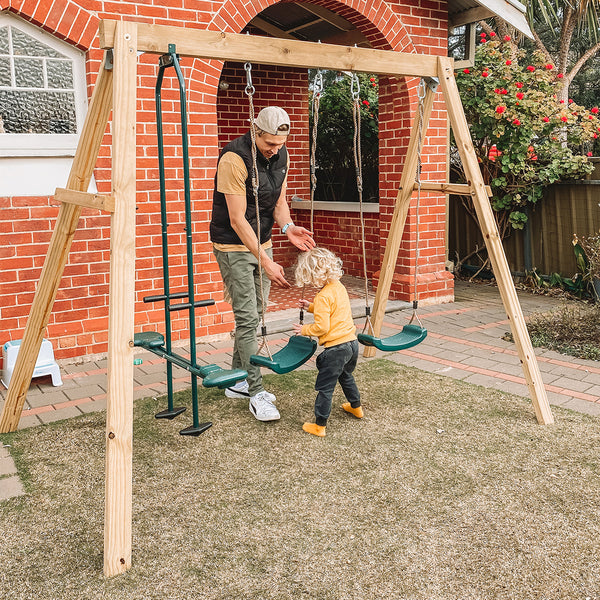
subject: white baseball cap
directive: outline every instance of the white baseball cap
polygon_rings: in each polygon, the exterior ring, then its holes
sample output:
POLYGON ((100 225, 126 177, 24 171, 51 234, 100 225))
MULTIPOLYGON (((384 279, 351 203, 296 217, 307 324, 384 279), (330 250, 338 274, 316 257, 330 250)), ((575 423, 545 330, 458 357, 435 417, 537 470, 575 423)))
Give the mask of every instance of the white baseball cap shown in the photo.
POLYGON ((290 132, 290 120, 289 116, 285 110, 279 107, 271 106, 262 109, 259 113, 254 122, 258 128, 267 133, 273 135, 288 135, 290 132))

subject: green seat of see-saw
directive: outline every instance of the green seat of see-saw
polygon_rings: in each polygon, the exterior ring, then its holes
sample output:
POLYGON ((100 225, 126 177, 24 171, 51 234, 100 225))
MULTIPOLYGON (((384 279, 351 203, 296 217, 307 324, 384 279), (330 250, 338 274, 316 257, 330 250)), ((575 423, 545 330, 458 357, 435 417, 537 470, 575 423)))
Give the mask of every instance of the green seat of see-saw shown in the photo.
POLYGON ((367 346, 373 346, 382 351, 393 351, 406 349, 416 345, 423 341, 427 335, 427 330, 417 325, 413 325, 409 324, 404 326, 401 332, 389 337, 383 338, 379 338, 366 334, 362 333, 357 336, 360 343, 367 346))
MULTIPOLYGON (((237 382, 246 379, 247 375, 246 371, 240 369, 226 370, 214 364, 195 367, 189 366, 187 370, 201 377, 203 386, 209 388, 215 387, 223 389, 232 386, 237 382)), ((161 356, 166 356, 164 349, 164 336, 158 332, 142 332, 134 334, 134 346, 150 349, 162 348, 161 356)))
POLYGON ((161 333, 157 332, 142 332, 134 334, 134 346, 149 348, 155 348, 160 347, 164 345, 164 337, 161 333))
POLYGON ((297 368, 310 359, 316 350, 317 346, 317 341, 305 336, 296 335, 289 338, 287 345, 273 355, 271 360, 268 356, 256 355, 250 356, 250 362, 255 365, 266 367, 278 374, 285 374, 297 368))
POLYGON ((244 370, 238 369, 227 370, 223 369, 217 365, 211 364, 212 365, 202 366, 199 369, 202 379, 202 385, 207 388, 211 388, 216 387, 222 389, 229 387, 240 381, 246 379, 248 373, 244 370))

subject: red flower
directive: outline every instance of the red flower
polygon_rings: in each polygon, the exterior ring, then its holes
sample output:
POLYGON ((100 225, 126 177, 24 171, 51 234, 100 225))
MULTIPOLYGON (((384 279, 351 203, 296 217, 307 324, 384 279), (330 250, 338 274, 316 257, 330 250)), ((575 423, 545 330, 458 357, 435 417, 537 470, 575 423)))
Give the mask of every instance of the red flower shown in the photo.
POLYGON ((563 104, 566 102, 564 100, 560 100, 560 103, 563 104))
POLYGON ((470 74, 470 70, 467 68, 466 67, 463 71, 463 73, 468 74, 470 74))
POLYGON ((571 98, 569 98, 569 103, 573 103, 575 101, 571 98))
POLYGON ((598 107, 594 107, 591 109, 591 113, 596 114, 598 114, 599 110, 598 107))
POLYGON ((483 71, 482 73, 482 77, 488 77, 489 75, 490 74, 486 71, 483 71))
POLYGON ((527 67, 527 70, 531 72, 534 72, 535 71, 535 67, 530 65, 530 66, 527 67))
POLYGON ((566 116, 562 116, 561 119, 561 121, 566 122, 568 121, 568 118, 566 116))
POLYGON ((480 37, 484 38, 486 37, 486 33, 485 32, 481 32, 479 35, 480 35, 480 37))
POLYGON ((550 121, 549 117, 545 116, 542 120, 547 123, 548 122, 550 121))
POLYGON ((518 92, 516 95, 517 99, 521 100, 522 99, 524 98, 524 94, 522 92, 518 92))
POLYGON ((524 84, 521 82, 517 82, 516 81, 515 86, 520 89, 522 88, 524 84))
POLYGON ((545 67, 548 70, 552 70, 554 67, 554 65, 550 64, 546 64, 545 67))
POLYGON ((374 82, 375 80, 374 76, 373 78, 372 76, 370 79, 371 82, 374 82))
POLYGON ((522 123, 519 121, 520 120, 515 118, 512 122, 513 125, 518 126, 522 123))
POLYGON ((509 35, 505 35, 503 39, 507 42, 511 40, 511 37, 509 35))
POLYGON ((496 35, 496 33, 492 31, 491 33, 490 31, 490 37, 495 37, 496 35))
POLYGON ((506 63, 505 64, 509 66, 513 63, 512 62, 511 60, 506 60, 506 63))
POLYGON ((594 133, 593 136, 594 139, 597 139, 598 138, 598 134, 596 133, 594 133))
POLYGON ((591 151, 587 153, 588 158, 589 157, 592 157, 593 155, 593 154, 591 151))
POLYGON ((496 107, 495 112, 499 114, 501 114, 505 112, 506 108, 506 106, 504 106, 500 105, 496 107))
POLYGON ((500 92, 500 94, 504 95, 508 94, 508 91, 505 89, 501 89, 500 92))
POLYGON ((362 104, 366 106, 369 106, 370 104, 368 100, 363 100, 362 104))
POLYGON ((557 78, 562 79, 564 76, 564 74, 560 73, 558 73, 557 76, 557 78))

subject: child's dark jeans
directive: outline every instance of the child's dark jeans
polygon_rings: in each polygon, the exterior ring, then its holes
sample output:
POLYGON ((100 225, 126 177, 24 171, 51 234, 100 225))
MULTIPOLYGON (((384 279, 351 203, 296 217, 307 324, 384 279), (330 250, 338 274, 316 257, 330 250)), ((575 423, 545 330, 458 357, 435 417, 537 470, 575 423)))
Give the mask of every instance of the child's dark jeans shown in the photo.
POLYGON ((333 393, 338 380, 342 388, 344 395, 354 408, 361 405, 360 394, 352 374, 357 364, 359 349, 357 340, 354 340, 326 348, 318 355, 316 362, 318 373, 315 385, 315 389, 318 393, 315 403, 315 409, 316 425, 326 426, 331 410, 333 393))

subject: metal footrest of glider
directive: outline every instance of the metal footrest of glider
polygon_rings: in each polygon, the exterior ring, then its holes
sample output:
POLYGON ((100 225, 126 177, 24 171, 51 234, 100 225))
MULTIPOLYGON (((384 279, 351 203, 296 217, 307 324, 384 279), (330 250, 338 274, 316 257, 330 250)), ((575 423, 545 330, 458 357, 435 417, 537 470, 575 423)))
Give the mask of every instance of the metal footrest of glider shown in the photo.
POLYGON ((161 333, 157 332, 142 332, 134 334, 134 346, 138 347, 151 348, 156 348, 164 346, 164 337, 161 333))
POLYGON ((317 341, 308 337, 296 335, 289 338, 287 345, 272 356, 272 359, 261 355, 251 355, 250 362, 255 365, 267 367, 278 374, 285 374, 297 368, 309 360, 317 349, 317 341))
POLYGON ((364 333, 358 334, 358 341, 366 346, 373 346, 382 351, 394 351, 406 349, 416 345, 423 341, 427 335, 427 330, 417 325, 413 325, 409 324, 404 326, 401 332, 392 336, 385 338, 378 338, 364 333))
POLYGON ((160 419, 167 419, 171 420, 186 411, 186 407, 178 407, 171 410, 164 410, 159 412, 155 414, 155 418, 160 419))
POLYGON ((212 426, 212 422, 201 423, 198 427, 190 426, 179 431, 180 435, 194 436, 198 436, 208 429, 212 426))
POLYGON ((199 373, 202 378, 202 385, 207 388, 211 388, 216 387, 222 389, 230 387, 239 381, 246 379, 248 374, 247 371, 239 369, 226 370, 216 365, 212 364, 211 365, 203 366, 198 369, 199 373))

